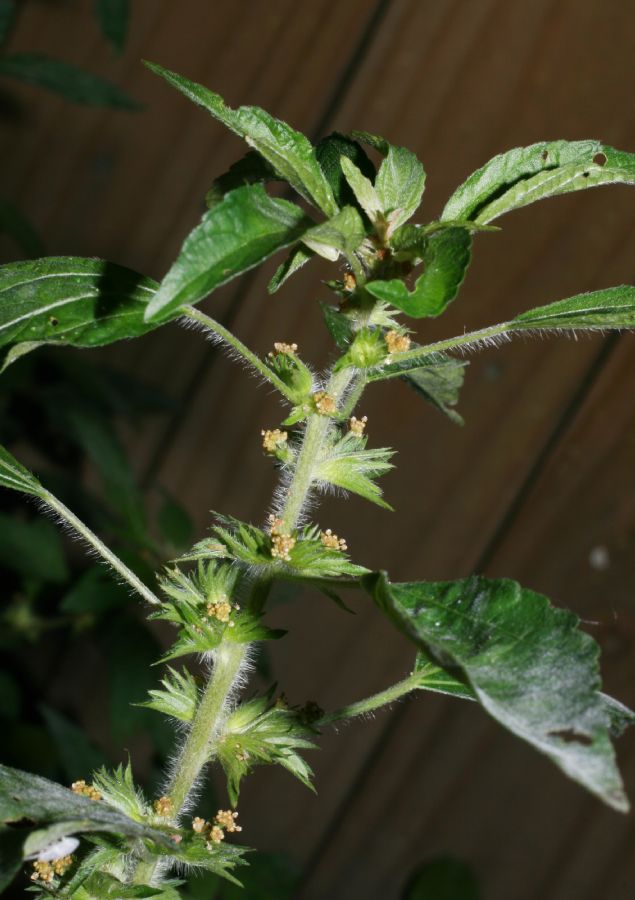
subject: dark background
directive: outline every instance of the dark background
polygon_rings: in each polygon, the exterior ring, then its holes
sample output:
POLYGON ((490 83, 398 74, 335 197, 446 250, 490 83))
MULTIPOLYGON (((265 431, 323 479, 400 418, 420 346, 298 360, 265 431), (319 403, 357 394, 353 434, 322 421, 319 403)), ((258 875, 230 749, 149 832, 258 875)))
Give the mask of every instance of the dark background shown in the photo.
MULTIPOLYGON (((315 138, 335 130, 366 129, 417 151, 429 174, 422 216, 434 219, 451 191, 466 175, 500 150, 542 139, 594 137, 635 152, 635 9, 623 0, 343 0, 187 0, 135 0, 126 51, 115 58, 93 24, 89 2, 26 2, 10 50, 50 52, 110 77, 147 106, 139 114, 76 107, 39 90, 3 82, 1 193, 28 214, 51 254, 99 255, 160 279, 202 211, 202 197, 214 177, 243 152, 239 141, 140 66, 141 57, 154 60, 220 92, 232 104, 257 103, 315 138)), ((373 443, 396 447, 398 469, 383 482, 393 515, 353 498, 344 504, 328 498, 318 519, 345 537, 357 562, 387 567, 395 580, 456 578, 476 571, 513 577, 578 613, 602 646, 605 687, 625 702, 635 705, 635 338, 627 336, 518 341, 472 358, 459 409, 467 423, 460 430, 400 384, 378 386, 363 398, 373 443)), ((247 783, 240 803, 245 843, 291 856, 306 878, 297 898, 397 898, 411 868, 438 855, 451 854, 472 864, 486 900, 627 900, 635 895, 634 819, 611 812, 468 704, 421 696, 325 737, 313 758, 318 798, 282 772, 261 770, 247 783)), ((275 478, 258 445, 260 428, 277 425, 281 414, 273 397, 195 334, 172 327, 95 355, 143 380, 158 383, 173 402, 160 414, 120 426, 137 477, 152 492, 159 483, 181 501, 192 517, 197 538, 205 533, 212 509, 259 523, 266 512, 275 478)), ((634 193, 621 186, 561 198, 505 217, 501 234, 480 236, 462 295, 442 321, 422 324, 419 334, 429 340, 496 322, 537 304, 635 279, 634 193)), ((359 600, 351 617, 317 597, 298 596, 275 609, 271 619, 292 632, 270 652, 273 675, 294 703, 312 698, 328 709, 383 688, 408 672, 413 653, 374 610, 359 600)), ((272 299, 263 290, 270 268, 219 291, 204 307, 228 323, 255 350, 264 354, 275 340, 294 340, 314 366, 326 365, 331 352, 316 300, 327 299, 318 268, 304 270, 272 299)), ((37 672, 20 715, 37 723, 38 683, 55 709, 87 728, 93 742, 116 760, 119 744, 106 741, 99 654, 77 653, 93 639, 75 628, 64 647, 71 664, 57 665, 53 687, 44 664, 56 633, 25 642, 25 657, 37 672)), ((619 756, 631 797, 635 797, 635 735, 619 742, 619 756)), ((152 770, 147 740, 137 733, 126 744, 137 747, 140 775, 152 770)))

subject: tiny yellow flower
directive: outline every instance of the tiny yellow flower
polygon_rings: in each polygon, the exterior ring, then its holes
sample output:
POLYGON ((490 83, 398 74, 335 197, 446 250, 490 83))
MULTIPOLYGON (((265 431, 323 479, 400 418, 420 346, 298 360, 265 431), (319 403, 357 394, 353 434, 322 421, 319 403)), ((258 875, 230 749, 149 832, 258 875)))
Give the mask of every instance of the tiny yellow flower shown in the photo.
POLYGON ((295 343, 279 342, 274 342, 274 351, 268 354, 271 359, 277 354, 284 355, 296 355, 299 346, 295 343))
POLYGON ((45 883, 50 884, 53 880, 55 873, 53 865, 47 861, 34 861, 33 866, 34 871, 31 875, 31 881, 41 881, 45 883))
POLYGON ((334 534, 330 528, 321 532, 320 535, 322 543, 326 548, 335 550, 344 551, 348 550, 346 541, 334 534))
POLYGON ((360 420, 353 415, 349 420, 349 432, 358 437, 363 436, 366 426, 368 420, 367 416, 363 416, 360 420))
POLYGON ((210 823, 201 817, 194 817, 192 820, 192 829, 195 833, 199 834, 203 834, 210 827, 210 823))
POLYGON ((356 279, 354 275, 350 272, 346 272, 343 277, 343 286, 346 291, 353 292, 357 285, 356 279))
POLYGON ((52 861, 52 866, 55 874, 59 876, 63 876, 69 867, 72 865, 73 859, 72 855, 67 855, 52 861))
POLYGON ((217 824, 230 833, 238 832, 242 831, 242 827, 235 822, 239 814, 235 811, 229 810, 219 810, 216 815, 215 820, 217 824))
POLYGON ((174 812, 174 806, 172 801, 168 796, 163 796, 153 802, 154 810, 157 815, 161 817, 169 817, 174 812))
POLYGON ((315 408, 318 414, 328 416, 336 412, 337 406, 335 399, 325 391, 319 391, 313 394, 313 400, 315 408))
POLYGON ((268 453, 274 453, 288 441, 288 433, 280 429, 276 428, 277 429, 265 430, 261 430, 262 442, 263 449, 268 453))
POLYGON ((407 335, 402 334, 395 330, 390 330, 384 335, 384 339, 390 354, 405 352, 409 350, 411 344, 411 340, 407 335))
MULTIPOLYGON (((225 835, 222 829, 218 826, 214 825, 210 830, 209 836, 212 843, 218 844, 224 840, 225 835)), ((209 849, 212 849, 210 845, 208 844, 209 849)))
POLYGON ((75 793, 79 795, 85 796, 94 801, 98 801, 102 799, 101 793, 91 785, 87 784, 85 780, 81 779, 72 783, 71 790, 75 793))
POLYGON ((233 609, 232 605, 226 600, 223 600, 219 602, 207 604, 206 610, 208 617, 217 619, 220 623, 228 623, 233 609))

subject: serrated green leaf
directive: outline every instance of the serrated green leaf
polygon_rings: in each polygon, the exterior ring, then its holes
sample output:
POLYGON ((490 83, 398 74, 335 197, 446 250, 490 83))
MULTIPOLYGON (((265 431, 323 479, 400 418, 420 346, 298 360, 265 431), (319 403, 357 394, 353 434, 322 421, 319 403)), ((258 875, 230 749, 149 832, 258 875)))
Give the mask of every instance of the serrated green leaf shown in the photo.
POLYGON ((483 707, 504 726, 551 758, 564 772, 618 811, 627 811, 629 806, 617 768, 609 733, 610 717, 601 695, 598 662, 599 649, 593 639, 579 630, 576 616, 550 606, 548 600, 510 580, 491 580, 476 576, 455 582, 391 584, 381 572, 362 578, 362 583, 382 610, 411 639, 445 668, 457 666, 483 707))
POLYGON ((321 302, 320 304, 327 328, 339 349, 345 350, 353 339, 354 333, 350 319, 336 307, 331 306, 327 303, 321 302))
POLYGON ((388 154, 391 145, 385 138, 370 133, 366 131, 354 130, 349 134, 352 138, 374 149, 384 156, 388 154))
POLYGON ((267 764, 280 764, 312 790, 312 770, 297 751, 316 748, 311 738, 316 734, 301 721, 296 711, 275 704, 269 695, 265 697, 257 697, 240 705, 227 719, 217 746, 218 758, 226 774, 229 795, 233 805, 237 805, 241 780, 256 766, 267 764))
POLYGON ((50 91, 72 102, 91 106, 124 109, 132 111, 140 110, 143 106, 114 84, 65 61, 52 58, 43 54, 27 53, 20 53, 0 57, 0 77, 9 77, 50 91))
POLYGON ((234 109, 227 106, 219 95, 196 83, 153 63, 145 62, 149 69, 162 77, 195 103, 204 108, 229 129, 241 137, 268 161, 279 174, 286 181, 307 201, 313 203, 328 216, 333 216, 338 210, 332 189, 317 160, 315 150, 307 138, 282 121, 277 119, 258 107, 245 106, 234 109))
MULTIPOLYGON (((4 198, 0 198, 0 233, 4 233, 11 237, 27 257, 33 257, 40 256, 44 251, 43 242, 29 221, 16 206, 4 198)), ((0 6, 0 30, 2 12, 0 6)))
POLYGON ((164 851, 165 855, 189 868, 200 869, 214 873, 238 887, 242 886, 240 881, 231 872, 237 867, 247 865, 242 856, 250 852, 249 848, 224 841, 209 848, 206 836, 189 833, 181 842, 169 851, 164 851))
POLYGON ((287 258, 278 268, 271 279, 268 285, 267 290, 269 294, 273 294, 297 271, 313 258, 316 255, 310 250, 302 246, 299 246, 292 249, 287 258))
POLYGON ((316 155, 319 163, 333 191, 337 204, 341 207, 354 204, 355 196, 345 175, 342 165, 343 159, 351 161, 362 176, 373 180, 376 174, 374 165, 358 142, 343 134, 335 132, 320 141, 316 146, 316 155))
POLYGON ((365 227, 360 215, 354 207, 348 206, 331 218, 305 231, 302 237, 302 241, 309 249, 331 261, 336 261, 340 254, 348 256, 357 250, 365 237, 365 227))
POLYGON ((420 205, 425 185, 425 172, 421 163, 413 153, 405 148, 391 145, 379 169, 374 187, 384 215, 389 222, 391 229, 395 229, 409 219, 420 205))
POLYGON ((417 279, 413 291, 409 291, 403 280, 371 281, 365 286, 369 293, 381 300, 390 303, 413 318, 435 317, 441 314, 456 296, 465 276, 471 255, 471 236, 468 230, 460 227, 438 231, 428 237, 422 250, 422 257, 425 268, 423 274, 417 279))
POLYGON ((112 45, 118 53, 122 53, 125 43, 130 15, 130 0, 95 0, 95 10, 103 35, 112 45))
POLYGON ((391 506, 382 499, 382 492, 374 480, 394 467, 389 461, 394 451, 384 448, 366 449, 367 438, 348 433, 333 443, 325 446, 317 460, 314 469, 316 480, 332 485, 359 495, 385 509, 392 510, 391 506))
POLYGON ((373 184, 349 158, 342 155, 340 165, 354 198, 369 218, 371 222, 375 222, 383 207, 373 184))
POLYGON ((462 425, 464 419, 452 408, 458 403, 460 390, 463 384, 466 361, 457 359, 442 353, 434 353, 422 358, 390 363, 369 372, 366 376, 368 382, 384 380, 390 378, 400 377, 432 404, 457 424, 462 425))
POLYGON ((128 269, 105 261, 70 257, 52 257, 0 266, 0 347, 16 347, 26 341, 83 347, 101 346, 120 339, 141 336, 157 326, 145 323, 143 317, 146 306, 156 290, 157 283, 128 269))
POLYGON ((458 697, 462 699, 476 700, 476 695, 469 685, 462 681, 450 672, 435 663, 431 659, 427 653, 419 651, 417 655, 414 671, 420 676, 420 680, 416 686, 419 689, 432 691, 458 697))
POLYGON ((121 764, 111 772, 104 767, 93 773, 93 785, 102 795, 103 801, 113 808, 135 821, 143 822, 151 812, 149 805, 142 793, 136 786, 134 782, 130 760, 125 766, 121 764))
POLYGON ((227 193, 239 187, 254 184, 281 180, 275 170, 261 155, 254 150, 250 150, 240 159, 231 165, 227 172, 215 179, 207 193, 205 198, 207 206, 211 209, 219 203, 227 193))
POLYGON ((49 780, 36 775, 0 765, 0 823, 17 823, 24 819, 40 824, 67 824, 66 834, 106 832, 135 839, 148 838, 167 848, 174 846, 168 835, 159 830, 133 820, 102 802, 93 801, 49 780))
POLYGON ((185 668, 180 673, 168 666, 168 674, 160 681, 164 689, 153 689, 148 692, 151 699, 139 705, 149 708, 182 721, 188 722, 193 720, 198 701, 198 687, 192 675, 185 668))
POLYGON ((0 486, 25 493, 36 497, 41 496, 44 490, 38 479, 12 456, 4 447, 0 446, 0 486))
POLYGON ((162 281, 158 290, 147 306, 145 318, 148 322, 166 321, 184 304, 195 304, 223 284, 260 263, 276 252, 296 242, 311 224, 300 208, 284 200, 269 197, 260 185, 249 185, 229 192, 221 202, 205 213, 201 222, 187 237, 177 259, 162 281))
POLYGON ((518 331, 538 329, 623 329, 635 327, 635 287, 628 285, 614 287, 582 294, 530 310, 514 318, 509 324, 509 330, 518 331))
POLYGON ((611 182, 632 183, 635 178, 635 157, 629 153, 623 153, 594 140, 569 142, 561 140, 553 142, 540 142, 527 147, 516 148, 495 157, 474 173, 455 191, 443 210, 441 220, 472 219, 480 223, 486 223, 496 216, 544 197, 611 182))

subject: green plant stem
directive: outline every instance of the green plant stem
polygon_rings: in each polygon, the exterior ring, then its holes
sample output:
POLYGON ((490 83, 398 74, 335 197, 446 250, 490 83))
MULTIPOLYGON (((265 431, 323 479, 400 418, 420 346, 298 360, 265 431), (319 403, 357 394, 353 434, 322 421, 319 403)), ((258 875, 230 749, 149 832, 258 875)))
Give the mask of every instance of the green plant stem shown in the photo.
MULTIPOLYGON (((331 417, 318 414, 313 414, 309 416, 301 449, 298 456, 292 479, 287 489, 287 495, 281 514, 285 527, 290 531, 296 527, 313 482, 315 467, 325 440, 334 423, 331 417)), ((357 377, 354 368, 344 368, 338 372, 334 372, 329 379, 325 390, 337 403, 341 400, 347 389, 357 377)))
POLYGON ((325 715, 315 723, 319 727, 332 724, 335 722, 369 713, 398 699, 416 689, 421 679, 420 673, 416 672, 396 684, 385 690, 365 699, 337 709, 325 715))
POLYGON ((515 329, 513 322, 505 322, 440 341, 401 353, 392 354, 390 358, 391 364, 415 360, 436 353, 472 344, 477 344, 500 335, 507 334, 515 329))
POLYGON ((202 769, 210 757, 210 746, 218 735, 227 711, 226 704, 248 650, 248 645, 237 643, 223 642, 213 654, 213 668, 204 692, 200 700, 192 726, 182 748, 166 793, 173 805, 175 818, 178 816, 186 800, 202 769))
POLYGON ((139 594, 149 603, 153 605, 160 605, 160 600, 94 533, 90 528, 86 525, 60 500, 47 490, 38 495, 45 505, 52 510, 101 556, 104 561, 109 565, 139 594))
POLYGON ((183 316, 187 319, 197 322, 220 337, 229 346, 235 351, 263 377, 273 385, 284 397, 293 403, 293 398, 286 384, 255 354, 241 341, 220 323, 193 307, 183 307, 183 316))

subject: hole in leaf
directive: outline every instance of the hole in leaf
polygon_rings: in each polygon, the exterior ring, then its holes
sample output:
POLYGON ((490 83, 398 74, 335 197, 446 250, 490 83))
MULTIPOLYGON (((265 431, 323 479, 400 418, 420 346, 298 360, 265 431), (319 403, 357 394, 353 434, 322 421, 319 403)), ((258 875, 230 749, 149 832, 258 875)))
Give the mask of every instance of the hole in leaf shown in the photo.
POLYGON ((54 327, 58 325, 59 324, 59 320, 55 317, 50 315, 49 320, 49 324, 54 327))
POLYGON ((598 152, 593 158, 594 163, 600 166, 604 166, 607 161, 607 156, 602 152, 598 152))
POLYGON ((568 744, 573 743, 577 743, 584 746, 588 746, 592 744, 592 740, 588 735, 577 732, 572 729, 565 729, 563 730, 553 731, 548 733, 548 737, 555 737, 568 744))
POLYGON ((583 177, 588 178, 590 173, 587 171, 583 173, 583 177))
POLYGON ((547 149, 543 150, 541 156, 542 160, 546 162, 548 160, 549 156, 549 154, 547 150, 545 150, 547 149))

